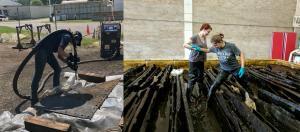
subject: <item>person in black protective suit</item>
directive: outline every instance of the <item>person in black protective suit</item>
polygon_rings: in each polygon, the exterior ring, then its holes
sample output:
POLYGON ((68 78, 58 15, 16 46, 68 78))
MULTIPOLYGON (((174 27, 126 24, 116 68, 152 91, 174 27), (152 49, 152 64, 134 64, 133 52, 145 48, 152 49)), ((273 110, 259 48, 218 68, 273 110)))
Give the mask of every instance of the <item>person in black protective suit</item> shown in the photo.
POLYGON ((208 97, 207 102, 209 102, 211 98, 219 87, 227 78, 230 74, 231 74, 236 77, 237 81, 244 87, 248 87, 247 80, 248 76, 243 74, 245 74, 245 68, 244 64, 245 62, 245 58, 243 52, 240 51, 233 43, 227 42, 223 40, 224 36, 221 32, 220 34, 215 35, 211 38, 211 42, 213 45, 210 49, 202 48, 198 48, 199 50, 200 51, 208 53, 208 52, 212 52, 217 54, 219 62, 220 62, 220 71, 210 88, 208 93, 208 97), (236 58, 236 55, 240 57, 241 64, 239 64, 236 58))
POLYGON ((38 43, 36 47, 35 47, 37 51, 35 55, 35 70, 31 86, 31 104, 32 106, 38 102, 38 95, 37 93, 39 85, 39 82, 42 76, 45 66, 46 62, 47 63, 52 67, 54 71, 53 80, 53 89, 46 91, 50 94, 52 94, 61 93, 62 91, 60 87, 60 78, 61 68, 58 62, 53 53, 58 53, 58 58, 62 61, 66 63, 71 69, 75 70, 74 63, 74 62, 78 62, 80 61, 78 57, 74 57, 71 53, 67 54, 64 50, 67 46, 70 42, 71 43, 75 46, 79 46, 81 45, 82 35, 81 33, 77 31, 73 34, 69 31, 65 30, 60 30, 47 36, 39 42, 38 43))

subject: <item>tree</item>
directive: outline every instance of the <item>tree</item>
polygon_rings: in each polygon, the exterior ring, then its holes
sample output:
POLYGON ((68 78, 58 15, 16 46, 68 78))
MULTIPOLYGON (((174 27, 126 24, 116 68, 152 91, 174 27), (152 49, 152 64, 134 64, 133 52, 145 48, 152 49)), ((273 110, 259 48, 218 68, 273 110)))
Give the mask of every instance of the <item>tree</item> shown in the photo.
POLYGON ((18 0, 17 2, 25 6, 29 6, 30 4, 30 0, 18 0))
MULTIPOLYGON (((61 4, 62 0, 51 0, 51 5, 54 4, 61 4)), ((44 5, 49 5, 49 0, 41 0, 44 5)))
POLYGON ((56 4, 61 4, 63 0, 51 0, 55 2, 52 2, 56 4))
POLYGON ((32 0, 31 3, 31 5, 36 6, 40 6, 44 4, 40 1, 42 0, 32 0))
MULTIPOLYGON (((49 0, 41 0, 44 5, 49 5, 49 0)), ((52 5, 52 0, 51 3, 52 5)))

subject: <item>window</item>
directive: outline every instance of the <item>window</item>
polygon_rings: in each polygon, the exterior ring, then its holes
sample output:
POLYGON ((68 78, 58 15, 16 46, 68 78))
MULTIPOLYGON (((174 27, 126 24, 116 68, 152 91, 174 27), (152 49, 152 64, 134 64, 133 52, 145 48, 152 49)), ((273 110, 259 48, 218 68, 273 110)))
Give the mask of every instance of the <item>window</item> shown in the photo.
POLYGON ((8 10, 2 10, 4 11, 4 15, 8 16, 8 10))

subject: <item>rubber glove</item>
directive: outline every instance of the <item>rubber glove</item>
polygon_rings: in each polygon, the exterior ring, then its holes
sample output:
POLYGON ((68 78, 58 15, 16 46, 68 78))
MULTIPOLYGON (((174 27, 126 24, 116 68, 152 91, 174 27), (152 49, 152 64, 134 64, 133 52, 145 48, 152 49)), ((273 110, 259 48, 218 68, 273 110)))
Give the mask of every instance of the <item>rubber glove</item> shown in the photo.
POLYGON ((194 44, 192 45, 192 49, 194 49, 196 51, 201 52, 201 48, 198 46, 194 44))
POLYGON ((238 73, 239 78, 240 78, 244 75, 245 71, 245 68, 243 67, 241 67, 238 73))

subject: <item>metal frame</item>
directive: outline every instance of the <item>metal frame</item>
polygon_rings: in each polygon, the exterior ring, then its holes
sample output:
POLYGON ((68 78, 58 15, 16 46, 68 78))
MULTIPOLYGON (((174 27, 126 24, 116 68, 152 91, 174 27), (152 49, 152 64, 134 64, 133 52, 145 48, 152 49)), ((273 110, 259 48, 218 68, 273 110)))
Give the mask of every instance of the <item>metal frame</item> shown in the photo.
POLYGON ((35 46, 36 42, 34 39, 33 34, 33 28, 32 24, 24 24, 26 25, 16 26, 17 36, 18 41, 16 46, 12 48, 15 49, 19 49, 19 50, 31 48, 31 47, 35 46), (29 30, 31 34, 31 39, 29 43, 28 43, 25 43, 27 44, 26 46, 24 46, 21 44, 20 35, 20 34, 22 30, 22 28, 25 28, 25 30, 29 30), (28 44, 30 45, 28 47, 28 44))
POLYGON ((49 24, 45 24, 43 25, 37 26, 38 40, 42 39, 40 38, 41 32, 43 28, 43 27, 48 30, 48 33, 51 33, 51 25, 49 24))

